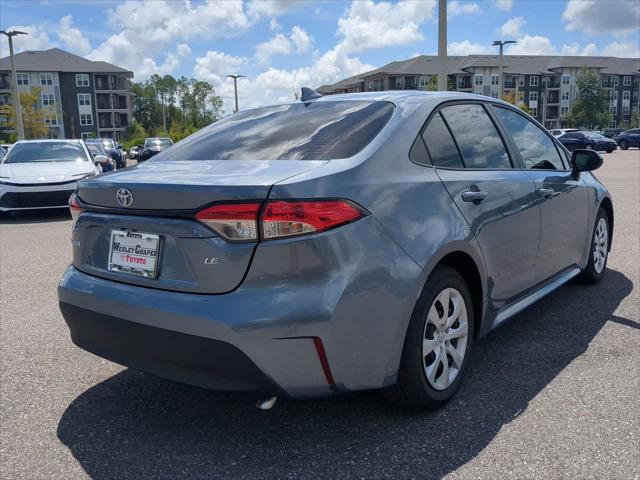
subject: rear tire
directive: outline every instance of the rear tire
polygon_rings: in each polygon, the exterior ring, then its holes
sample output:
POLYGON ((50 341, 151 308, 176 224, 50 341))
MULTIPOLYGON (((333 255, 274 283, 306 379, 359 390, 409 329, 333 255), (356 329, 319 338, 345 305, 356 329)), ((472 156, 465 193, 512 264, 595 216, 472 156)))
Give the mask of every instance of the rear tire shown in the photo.
POLYGON ((404 408, 413 410, 424 409, 435 409, 444 405, 454 396, 460 385, 467 367, 472 345, 474 332, 474 323, 472 299, 467 284, 459 272, 445 265, 437 268, 430 276, 415 308, 407 330, 396 384, 382 391, 386 398, 404 408))
POLYGON ((621 140, 619 144, 619 146, 622 150, 626 150, 628 148, 628 144, 626 140, 621 140))
POLYGON ((584 283, 596 283, 600 281, 605 274, 608 258, 610 233, 610 223, 607 212, 600 206, 595 220, 589 252, 589 259, 587 265, 580 274, 579 279, 584 283))
POLYGON ((592 146, 588 144, 585 146, 586 151, 587 150, 592 150, 592 146))

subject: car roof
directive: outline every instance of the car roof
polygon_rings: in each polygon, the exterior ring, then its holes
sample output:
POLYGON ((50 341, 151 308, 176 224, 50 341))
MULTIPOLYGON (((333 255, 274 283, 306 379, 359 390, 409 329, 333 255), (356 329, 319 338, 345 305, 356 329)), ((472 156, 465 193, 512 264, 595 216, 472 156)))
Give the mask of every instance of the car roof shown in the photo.
POLYGON ((42 139, 26 140, 22 139, 17 141, 14 145, 20 143, 42 143, 47 142, 68 143, 76 143, 81 144, 83 140, 77 139, 42 139))

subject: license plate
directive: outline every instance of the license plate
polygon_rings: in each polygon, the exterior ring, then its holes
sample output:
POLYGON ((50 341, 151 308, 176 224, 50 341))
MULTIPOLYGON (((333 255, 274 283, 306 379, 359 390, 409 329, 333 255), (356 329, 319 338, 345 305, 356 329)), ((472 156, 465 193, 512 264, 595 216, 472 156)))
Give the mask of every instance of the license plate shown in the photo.
POLYGON ((132 232, 116 230, 111 230, 110 248, 108 270, 113 271, 123 272, 148 278, 155 278, 157 274, 157 270, 160 245, 160 238, 158 235, 136 232, 132 232))

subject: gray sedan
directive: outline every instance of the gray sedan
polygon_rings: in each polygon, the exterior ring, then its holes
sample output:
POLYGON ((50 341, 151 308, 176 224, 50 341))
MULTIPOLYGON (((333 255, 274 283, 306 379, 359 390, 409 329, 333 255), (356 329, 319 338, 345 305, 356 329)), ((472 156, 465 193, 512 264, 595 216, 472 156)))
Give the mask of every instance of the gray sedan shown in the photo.
POLYGON ((77 346, 115 362, 179 381, 220 390, 260 391, 264 396, 321 397, 354 390, 381 389, 391 399, 409 408, 439 408, 455 394, 469 365, 473 343, 505 321, 574 277, 593 283, 603 278, 614 227, 611 196, 590 172, 603 163, 595 151, 568 151, 535 120, 506 102, 469 94, 411 91, 304 97, 302 102, 243 111, 210 125, 144 164, 81 182, 71 202, 73 259, 58 288, 61 310, 77 346))

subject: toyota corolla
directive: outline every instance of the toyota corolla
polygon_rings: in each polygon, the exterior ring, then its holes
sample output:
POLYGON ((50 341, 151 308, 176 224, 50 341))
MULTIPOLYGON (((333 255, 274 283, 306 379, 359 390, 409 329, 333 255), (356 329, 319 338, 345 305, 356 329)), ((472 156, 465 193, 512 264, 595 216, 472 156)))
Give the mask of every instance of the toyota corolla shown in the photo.
POLYGON ((603 163, 595 151, 568 151, 537 122, 515 107, 496 99, 460 93, 384 92, 323 97, 307 89, 300 102, 239 112, 213 124, 144 163, 123 171, 82 181, 70 203, 73 216, 73 262, 61 279, 58 290, 60 307, 76 345, 126 366, 187 383, 222 390, 256 391, 268 396, 317 397, 362 389, 382 389, 388 397, 410 408, 438 408, 454 395, 469 364, 473 342, 574 277, 593 283, 604 277, 613 229, 613 205, 609 194, 591 173, 603 163))

